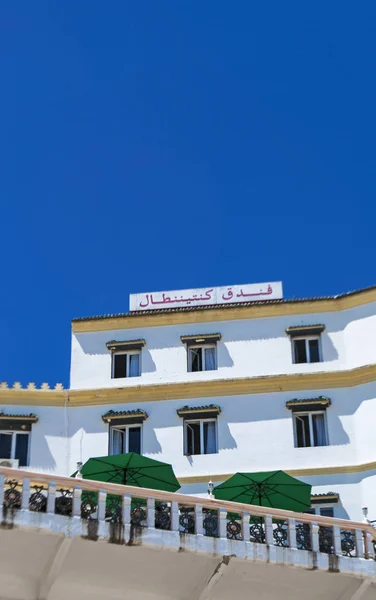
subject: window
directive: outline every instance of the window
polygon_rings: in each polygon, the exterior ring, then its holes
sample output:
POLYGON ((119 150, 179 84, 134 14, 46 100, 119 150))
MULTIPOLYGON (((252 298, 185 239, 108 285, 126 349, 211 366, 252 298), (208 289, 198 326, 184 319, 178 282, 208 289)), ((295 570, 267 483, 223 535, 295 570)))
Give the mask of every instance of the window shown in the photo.
POLYGON ((209 420, 205 420, 185 421, 184 425, 185 427, 185 449, 184 453, 187 455, 212 454, 217 452, 217 442, 216 419, 211 419, 209 420))
POLYGON ((28 466, 29 442, 29 433, 23 432, 0 431, 0 458, 11 459, 19 459, 19 467, 28 466))
POLYGON ((294 413, 293 417, 294 421, 295 437, 295 447, 309 447, 324 446, 328 445, 325 417, 325 412, 311 412, 307 413, 294 413))
POLYGON ((206 371, 217 370, 216 351, 216 345, 211 345, 209 346, 190 346, 188 349, 188 370, 191 372, 206 371))
POLYGON ((334 508, 328 506, 324 507, 320 507, 316 506, 318 507, 313 507, 303 512, 307 514, 308 514, 324 516, 325 517, 334 517, 334 508))
POLYGON ((110 427, 110 454, 113 455, 121 454, 129 452, 133 452, 141 454, 141 426, 137 425, 128 425, 130 426, 114 427, 110 427))
POLYGON ((136 377, 140 376, 140 352, 119 352, 117 353, 113 353, 112 358, 112 378, 136 377))
POLYGON ((295 364, 304 363, 315 363, 321 361, 320 352, 319 341, 319 337, 310 337, 306 338, 295 338, 292 340, 293 348, 293 359, 295 364))

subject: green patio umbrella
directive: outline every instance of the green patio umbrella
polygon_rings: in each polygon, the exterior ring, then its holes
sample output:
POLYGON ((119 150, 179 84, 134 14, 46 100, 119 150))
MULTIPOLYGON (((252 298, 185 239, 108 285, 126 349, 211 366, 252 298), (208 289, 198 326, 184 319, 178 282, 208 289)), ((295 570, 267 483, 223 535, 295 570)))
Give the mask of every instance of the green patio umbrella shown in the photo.
MULTIPOLYGON (((131 453, 90 458, 80 469, 83 479, 95 480, 105 482, 175 492, 181 487, 175 476, 172 466, 169 464, 145 457, 136 453, 131 453)), ((71 476, 75 476, 76 472, 71 476)))
POLYGON ((224 500, 260 506, 266 507, 283 509, 300 512, 304 511, 310 508, 311 486, 299 480, 292 477, 283 471, 279 471, 252 473, 237 473, 221 484, 214 488, 213 492, 216 499, 224 500))

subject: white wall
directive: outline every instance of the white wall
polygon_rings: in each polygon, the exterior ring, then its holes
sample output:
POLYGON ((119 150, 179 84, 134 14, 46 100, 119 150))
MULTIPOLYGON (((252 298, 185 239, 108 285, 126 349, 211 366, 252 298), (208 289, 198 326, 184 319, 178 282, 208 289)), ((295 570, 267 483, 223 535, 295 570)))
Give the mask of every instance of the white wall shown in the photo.
MULTIPOLYGON (((375 461, 374 418, 376 411, 376 382, 348 389, 304 391, 294 393, 295 397, 308 398, 322 394, 331 397, 332 406, 327 409, 327 421, 330 446, 314 448, 294 448, 292 415, 285 405, 292 395, 286 392, 202 399, 158 401, 154 402, 65 408, 43 407, 17 407, 17 413, 24 414, 35 413, 40 420, 32 427, 30 469, 68 475, 74 472, 77 461, 108 454, 108 425, 102 422, 102 415, 111 409, 119 410, 146 409, 149 418, 143 424, 143 454, 172 464, 177 477, 204 476, 208 482, 211 476, 229 474, 238 471, 255 471, 303 469, 355 465, 375 461), (195 406, 212 403, 217 404, 223 409, 218 419, 218 454, 186 457, 183 453, 183 420, 177 416, 176 410, 184 405, 195 406)), ((353 519, 360 518, 359 511, 362 505, 369 505, 371 518, 376 518, 376 474, 356 474, 313 477, 314 493, 332 491, 340 493, 344 511, 353 519)), ((183 491, 191 493, 205 493, 206 484, 184 486, 183 491)), ((4 413, 15 412, 13 407, 3 406, 4 413)))
POLYGON ((72 334, 71 385, 72 389, 116 387, 150 384, 280 374, 326 371, 348 369, 376 362, 376 302, 367 305, 340 312, 246 320, 154 327, 136 329, 72 334), (187 373, 187 349, 180 339, 180 335, 199 334, 205 333, 222 333, 222 339, 218 344, 218 371, 199 373, 187 373), (292 364, 291 340, 284 330, 289 326, 322 323, 327 327, 321 338, 323 362, 314 364, 292 364), (111 379, 111 352, 106 349, 106 342, 115 339, 120 341, 140 338, 146 339, 146 346, 142 351, 142 374, 140 378, 111 379))

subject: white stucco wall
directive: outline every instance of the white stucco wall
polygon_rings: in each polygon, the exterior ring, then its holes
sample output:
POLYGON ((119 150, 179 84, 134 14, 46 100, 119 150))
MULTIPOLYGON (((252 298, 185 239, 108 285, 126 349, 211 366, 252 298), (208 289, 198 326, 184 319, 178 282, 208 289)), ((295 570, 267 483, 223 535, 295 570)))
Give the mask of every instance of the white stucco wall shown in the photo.
MULTIPOLYGON (((77 461, 108 454, 108 425, 102 422, 102 415, 111 409, 120 411, 141 408, 146 410, 148 418, 143 425, 143 454, 172 464, 178 478, 204 476, 208 482, 213 475, 219 476, 239 471, 255 472, 279 469, 288 470, 358 465, 375 461, 374 418, 376 411, 376 382, 348 389, 326 390, 297 392, 294 396, 307 398, 321 394, 331 397, 332 405, 326 410, 329 446, 313 448, 294 448, 292 414, 285 406, 292 394, 287 392, 201 399, 173 400, 128 404, 104 405, 72 408, 18 407, 16 412, 35 413, 40 421, 32 427, 30 467, 35 470, 69 475, 75 470, 77 461), (218 404, 222 411, 218 419, 218 454, 186 457, 183 452, 183 420, 177 416, 176 410, 186 404, 194 406, 205 404, 218 404)), ((370 508, 370 517, 376 517, 376 472, 354 473, 303 478, 314 486, 313 493, 333 491, 341 494, 341 504, 336 507, 336 516, 348 516, 353 519, 361 518, 361 508, 364 504, 370 508)), ((205 483, 184 485, 182 491, 195 494, 205 493, 207 487, 205 483)), ((3 407, 6 413, 10 407, 3 407)))
POLYGON ((373 341, 376 337, 376 303, 338 312, 244 320, 181 325, 73 334, 72 339, 71 372, 71 387, 75 389, 132 386, 136 385, 229 378, 351 369, 376 362, 376 347, 373 341), (322 323, 327 327, 321 338, 323 362, 312 364, 292 364, 291 340, 284 330, 289 326, 313 324, 322 323), (187 354, 185 345, 180 340, 181 335, 193 335, 205 333, 221 333, 222 339, 217 346, 218 370, 209 372, 187 373, 187 354), (141 367, 142 373, 138 378, 111 379, 111 352, 106 349, 106 342, 115 339, 120 341, 141 338, 146 339, 146 346, 142 351, 141 367))

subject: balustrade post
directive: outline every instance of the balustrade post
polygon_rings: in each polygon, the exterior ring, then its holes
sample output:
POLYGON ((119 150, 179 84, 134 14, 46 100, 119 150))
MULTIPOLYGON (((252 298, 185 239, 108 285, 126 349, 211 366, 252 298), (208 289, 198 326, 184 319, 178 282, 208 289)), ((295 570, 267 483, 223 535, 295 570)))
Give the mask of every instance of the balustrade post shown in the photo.
POLYGON ((275 544, 274 543, 273 529, 273 525, 272 516, 270 515, 266 515, 265 518, 265 532, 266 544, 271 545, 275 544))
POLYGON ((288 519, 288 521, 289 547, 295 549, 297 548, 296 529, 296 523, 295 519, 288 519))
POLYGON ((27 511, 29 510, 30 490, 30 479, 28 478, 24 478, 22 482, 22 506, 21 504, 22 509, 27 511))
POLYGON ((171 504, 171 530, 175 532, 179 532, 179 509, 178 502, 176 501, 172 501, 171 504))
POLYGON ((226 539, 227 537, 227 510, 223 508, 219 508, 219 526, 218 530, 219 534, 219 537, 222 538, 226 539))
POLYGON ((360 529, 356 529, 355 532, 355 536, 356 556, 359 558, 363 558, 365 553, 364 550, 364 544, 363 531, 360 529))
POLYGON ((122 513, 124 532, 124 543, 128 543, 130 539, 131 527, 131 494, 123 494, 123 502, 122 513))
POLYGON ((56 483, 52 482, 50 482, 48 486, 47 507, 47 513, 53 514, 55 513, 55 509, 56 489, 56 483))
POLYGON ((154 529, 155 527, 155 499, 153 498, 148 498, 147 501, 147 526, 150 530, 150 528, 154 529))
POLYGON ((375 557, 375 553, 373 545, 373 539, 371 533, 367 531, 364 532, 365 550, 365 558, 369 559, 373 559, 375 557))
POLYGON ((123 497, 123 524, 129 526, 131 521, 131 495, 129 494, 124 494, 123 497))
POLYGON ((250 541, 250 513, 246 512, 242 512, 242 531, 243 539, 246 543, 250 541))
POLYGON ((341 536, 341 530, 339 526, 333 526, 333 538, 334 554, 338 556, 342 556, 341 536))
POLYGON ((98 502, 97 513, 97 517, 99 521, 105 521, 106 506, 107 492, 102 490, 100 490, 98 494, 98 502))
POLYGON ((0 474, 0 522, 4 521, 3 520, 3 508, 4 494, 5 478, 3 474, 0 474))
POLYGON ((319 552, 319 526, 317 523, 313 522, 311 524, 311 530, 312 550, 314 552, 319 552))
POLYGON ((81 518, 81 506, 82 488, 75 485, 74 487, 73 494, 73 499, 72 516, 81 518))
POLYGON ((197 504, 196 506, 195 504, 195 527, 196 535, 203 535, 203 509, 202 505, 197 504))

